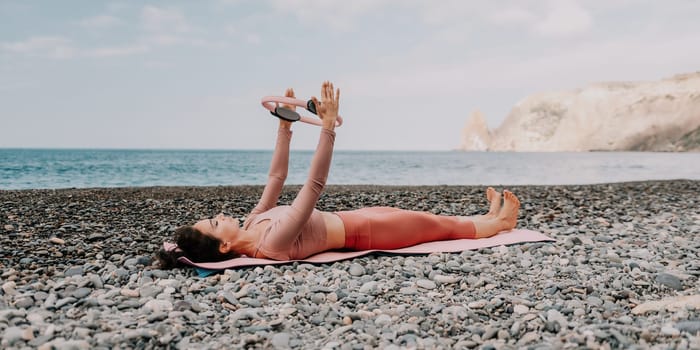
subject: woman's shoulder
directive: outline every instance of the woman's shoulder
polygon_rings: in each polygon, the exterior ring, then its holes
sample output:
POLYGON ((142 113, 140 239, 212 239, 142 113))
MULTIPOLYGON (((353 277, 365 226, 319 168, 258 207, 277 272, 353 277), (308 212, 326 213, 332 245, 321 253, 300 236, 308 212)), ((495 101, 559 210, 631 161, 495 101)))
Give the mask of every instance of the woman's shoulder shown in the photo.
POLYGON ((250 214, 244 222, 243 228, 247 229, 251 226, 263 221, 268 220, 273 220, 280 217, 286 211, 292 208, 291 206, 287 205, 283 205, 281 206, 277 206, 260 213, 250 214))

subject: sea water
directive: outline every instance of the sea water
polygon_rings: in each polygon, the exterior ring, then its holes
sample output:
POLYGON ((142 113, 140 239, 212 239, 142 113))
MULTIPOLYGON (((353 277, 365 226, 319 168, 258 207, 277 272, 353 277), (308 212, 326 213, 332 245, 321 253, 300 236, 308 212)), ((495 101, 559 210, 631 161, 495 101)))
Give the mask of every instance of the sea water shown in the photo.
MULTIPOLYGON (((400 151, 351 151, 335 150, 327 184, 428 185, 548 185, 584 184, 673 179, 687 179, 700 180, 700 153, 595 152, 587 153, 515 153, 446 151, 440 152, 400 151)), ((0 189, 86 188, 99 187, 261 185, 266 183, 272 150, 134 150, 40 149, 0 149, 0 189)), ((313 151, 291 151, 287 184, 302 184, 306 181, 313 151)))

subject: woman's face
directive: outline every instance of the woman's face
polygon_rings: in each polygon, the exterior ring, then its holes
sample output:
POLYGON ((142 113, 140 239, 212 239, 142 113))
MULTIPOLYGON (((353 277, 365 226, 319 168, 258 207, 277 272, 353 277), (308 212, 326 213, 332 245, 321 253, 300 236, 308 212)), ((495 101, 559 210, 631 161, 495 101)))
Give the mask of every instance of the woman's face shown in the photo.
POLYGON ((203 233, 219 240, 223 243, 233 241, 240 229, 240 225, 239 220, 222 214, 220 214, 210 219, 203 219, 194 224, 193 227, 203 233))

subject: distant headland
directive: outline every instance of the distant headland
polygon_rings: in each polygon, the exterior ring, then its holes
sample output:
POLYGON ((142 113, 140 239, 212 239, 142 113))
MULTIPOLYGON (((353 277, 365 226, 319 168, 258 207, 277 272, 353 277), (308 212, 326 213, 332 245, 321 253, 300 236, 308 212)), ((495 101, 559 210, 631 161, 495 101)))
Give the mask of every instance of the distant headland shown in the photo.
POLYGON ((660 81, 642 82, 617 82, 597 83, 570 91, 541 93, 530 96, 515 105, 507 117, 499 127, 493 130, 489 129, 482 114, 478 110, 472 113, 463 129, 459 149, 466 151, 521 151, 525 152, 552 151, 662 151, 674 152, 700 151, 700 72, 677 75, 660 81))

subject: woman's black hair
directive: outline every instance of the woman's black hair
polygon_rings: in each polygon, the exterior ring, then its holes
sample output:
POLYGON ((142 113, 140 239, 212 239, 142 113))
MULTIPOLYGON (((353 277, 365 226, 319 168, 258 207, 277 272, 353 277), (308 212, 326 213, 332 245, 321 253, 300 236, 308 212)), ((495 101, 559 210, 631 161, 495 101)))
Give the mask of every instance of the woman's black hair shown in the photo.
POLYGON ((240 254, 233 252, 222 253, 219 249, 221 241, 215 238, 205 234, 192 226, 186 225, 176 229, 174 235, 174 240, 179 249, 175 250, 168 250, 162 249, 158 251, 157 256, 161 269, 170 269, 180 265, 178 258, 184 256, 194 262, 214 262, 226 260, 238 257, 240 254))

